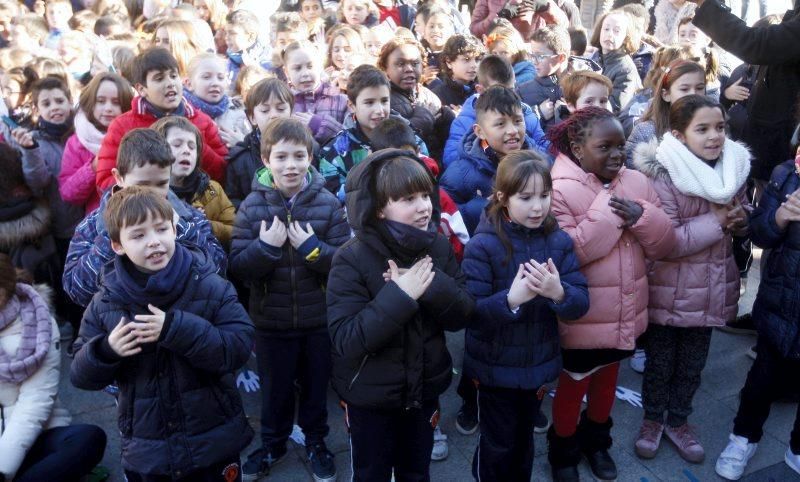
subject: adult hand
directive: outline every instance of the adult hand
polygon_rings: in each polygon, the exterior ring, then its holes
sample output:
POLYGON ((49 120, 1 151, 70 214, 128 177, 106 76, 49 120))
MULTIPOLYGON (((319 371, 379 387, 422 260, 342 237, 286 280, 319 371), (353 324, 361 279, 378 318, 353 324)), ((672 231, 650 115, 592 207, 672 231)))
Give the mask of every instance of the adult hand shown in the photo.
POLYGON ((782 230, 786 228, 789 222, 800 221, 800 188, 791 194, 787 195, 786 199, 777 210, 775 216, 776 223, 782 230))
POLYGON ((619 198, 613 195, 609 202, 609 205, 614 213, 623 219, 623 224, 619 226, 622 230, 623 229, 633 226, 639 219, 643 213, 643 208, 635 201, 619 198))
POLYGON ((165 313, 158 308, 151 304, 148 304, 148 308, 151 314, 141 315, 135 315, 134 319, 140 323, 135 323, 134 331, 139 337, 139 343, 152 343, 157 341, 160 337, 165 319, 165 313))
POLYGON ((109 345, 114 352, 121 357, 126 357, 138 354, 141 350, 138 334, 134 330, 135 327, 133 323, 127 323, 126 317, 122 317, 120 321, 110 333, 108 337, 108 341, 109 345))
POLYGON ((743 101, 748 99, 750 94, 750 89, 740 85, 743 79, 739 77, 739 79, 724 90, 724 94, 727 99, 738 102, 743 101))
POLYGON ((289 225, 288 232, 288 238, 292 247, 296 249, 312 236, 315 234, 310 222, 306 224, 306 230, 303 229, 297 220, 289 225))
POLYGON ((12 137, 18 145, 24 148, 32 148, 35 144, 33 139, 33 135, 32 131, 26 129, 21 127, 12 130, 11 133, 12 137))
POLYGON ((286 226, 283 223, 276 215, 269 229, 266 228, 266 221, 262 219, 259 235, 259 239, 266 244, 278 248, 282 247, 286 242, 288 234, 286 226))
POLYGON ((391 272, 391 280, 395 282, 408 296, 417 301, 425 292, 432 282, 435 275, 433 268, 433 263, 430 257, 426 256, 415 263, 406 273, 401 275, 399 269, 393 260, 388 261, 391 272))
POLYGON ((565 295, 558 271, 551 258, 548 259, 546 264, 541 264, 532 259, 530 262, 525 265, 527 269, 531 274, 534 279, 532 291, 537 294, 552 300, 557 303, 563 301, 565 295))

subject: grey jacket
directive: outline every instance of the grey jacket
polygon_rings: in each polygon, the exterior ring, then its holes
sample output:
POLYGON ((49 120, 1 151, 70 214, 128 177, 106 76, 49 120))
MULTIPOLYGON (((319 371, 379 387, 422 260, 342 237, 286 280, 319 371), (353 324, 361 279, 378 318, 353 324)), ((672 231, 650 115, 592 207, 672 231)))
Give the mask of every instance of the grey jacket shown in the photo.
POLYGON ((591 58, 602 66, 603 74, 612 81, 613 86, 611 95, 609 99, 614 112, 619 113, 622 107, 630 101, 636 92, 642 88, 642 83, 635 65, 630 55, 621 49, 619 49, 603 55, 599 49, 591 58))

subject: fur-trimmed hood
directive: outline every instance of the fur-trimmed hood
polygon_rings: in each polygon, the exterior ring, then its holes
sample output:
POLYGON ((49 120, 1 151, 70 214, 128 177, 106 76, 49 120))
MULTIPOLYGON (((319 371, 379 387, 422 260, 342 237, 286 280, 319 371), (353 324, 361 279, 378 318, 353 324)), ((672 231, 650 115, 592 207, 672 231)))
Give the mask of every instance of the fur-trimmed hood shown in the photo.
POLYGON ((657 160, 656 155, 659 144, 659 140, 655 137, 650 140, 645 142, 640 142, 635 148, 633 154, 633 167, 637 170, 641 172, 649 178, 654 179, 661 177, 668 177, 669 174, 666 168, 657 160))
POLYGON ((5 221, 0 221, 0 249, 9 249, 22 244, 29 243, 42 237, 49 232, 51 220, 51 212, 45 200, 38 200, 36 205, 33 210, 18 218, 5 221))

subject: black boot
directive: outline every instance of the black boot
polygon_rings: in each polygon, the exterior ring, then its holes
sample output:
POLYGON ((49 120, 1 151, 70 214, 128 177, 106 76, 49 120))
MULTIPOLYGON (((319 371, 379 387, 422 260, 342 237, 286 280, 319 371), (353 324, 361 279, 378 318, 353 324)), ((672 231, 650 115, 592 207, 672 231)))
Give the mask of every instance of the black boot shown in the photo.
POLYGON ((580 479, 577 467, 581 456, 576 433, 569 437, 561 437, 556 434, 552 425, 547 432, 547 437, 549 449, 548 454, 548 460, 551 464, 552 476, 554 482, 579 482, 580 479))
POLYGON ((592 421, 586 416, 586 412, 582 412, 581 419, 578 428, 577 433, 580 450, 586 458, 590 465, 593 475, 598 479, 602 481, 614 481, 617 477, 617 469, 614 461, 611 457, 608 451, 612 444, 612 439, 610 435, 610 431, 613 424, 610 417, 605 423, 597 423, 592 421))

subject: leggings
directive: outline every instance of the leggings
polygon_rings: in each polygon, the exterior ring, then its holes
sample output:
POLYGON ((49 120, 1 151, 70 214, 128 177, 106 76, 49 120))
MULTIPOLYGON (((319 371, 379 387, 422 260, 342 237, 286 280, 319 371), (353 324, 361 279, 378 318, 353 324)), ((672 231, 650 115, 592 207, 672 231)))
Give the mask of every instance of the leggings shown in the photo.
POLYGON ((615 398, 616 386, 619 369, 619 361, 601 368, 580 380, 573 379, 566 371, 562 371, 559 380, 553 405, 553 421, 554 429, 557 435, 564 438, 572 436, 576 431, 583 397, 587 395, 587 415, 590 420, 597 423, 605 423, 610 416, 615 398))
POLYGON ((67 482, 76 481, 88 473, 102 460, 106 445, 106 433, 100 428, 93 425, 73 425, 49 429, 42 432, 31 447, 21 465, 15 477, 15 482, 31 482, 52 481, 67 482))

